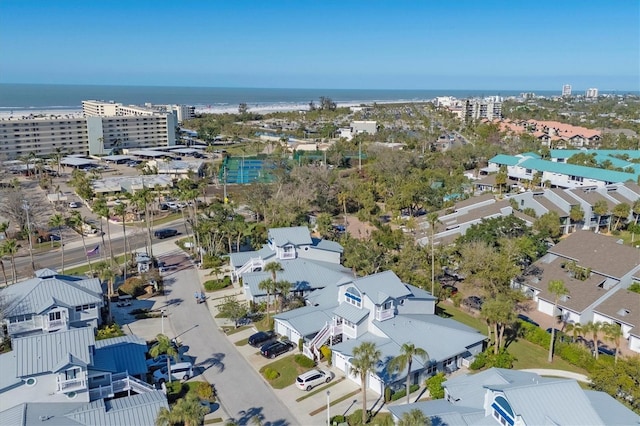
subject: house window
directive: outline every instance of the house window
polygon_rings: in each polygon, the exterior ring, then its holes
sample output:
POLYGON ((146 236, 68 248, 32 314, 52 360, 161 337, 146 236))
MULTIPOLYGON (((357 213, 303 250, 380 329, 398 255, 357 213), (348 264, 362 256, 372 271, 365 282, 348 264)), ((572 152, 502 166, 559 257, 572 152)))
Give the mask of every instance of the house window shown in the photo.
POLYGON ((61 313, 60 311, 56 311, 54 312, 50 312, 49 315, 49 321, 61 320, 61 313))
POLYGON ((383 310, 388 310, 392 308, 393 304, 391 301, 387 301, 383 306, 383 310))
POLYGON ((354 287, 349 287, 346 292, 345 297, 347 302, 351 304, 360 308, 362 305, 362 301, 360 292, 354 287))
POLYGON ((33 386, 37 383, 37 379, 33 377, 30 377, 25 380, 25 384, 28 386, 33 386))
POLYGON ((493 409, 493 417, 497 419, 501 424, 505 426, 514 424, 514 420, 515 416, 511 407, 508 401, 502 396, 497 396, 491 406, 493 409))
POLYGON ((78 369, 71 369, 65 371, 65 379, 68 380, 76 379, 77 377, 78 369))

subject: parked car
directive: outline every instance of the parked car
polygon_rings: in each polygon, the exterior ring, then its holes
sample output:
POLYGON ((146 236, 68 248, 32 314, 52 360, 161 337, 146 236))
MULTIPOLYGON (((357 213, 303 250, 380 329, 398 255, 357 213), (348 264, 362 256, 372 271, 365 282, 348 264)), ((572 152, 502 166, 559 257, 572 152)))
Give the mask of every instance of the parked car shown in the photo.
POLYGON ((539 327, 539 324, 532 319, 527 316, 523 314, 518 314, 517 318, 521 320, 522 321, 529 323, 538 327, 539 327))
POLYGON ((464 299, 463 301, 463 305, 467 306, 474 309, 481 310, 484 301, 481 297, 477 296, 473 295, 475 296, 470 296, 464 299))
POLYGON ((303 390, 310 391, 314 387, 321 384, 330 382, 332 378, 331 373, 320 370, 313 369, 300 375, 296 378, 296 384, 298 388, 303 390))
POLYGON ((167 358, 169 358, 171 365, 176 364, 178 362, 187 362, 189 361, 185 356, 181 355, 178 356, 178 361, 176 361, 176 358, 163 354, 154 358, 148 359, 146 361, 147 368, 151 371, 167 366, 167 358))
POLYGON ((276 333, 273 331, 260 331, 250 336, 248 340, 249 345, 255 347, 259 347, 264 346, 264 344, 276 338, 276 333))
POLYGON ((611 356, 615 356, 615 349, 611 349, 605 346, 599 346, 598 348, 598 352, 601 354, 609 355, 611 356))
POLYGON ((293 350, 294 346, 293 342, 287 341, 277 341, 275 342, 267 343, 261 347, 261 353, 264 357, 269 358, 274 358, 280 355, 289 351, 293 350))
POLYGON ((161 230, 157 230, 154 232, 154 236, 159 239, 162 239, 172 237, 178 234, 178 231, 174 229, 159 229, 161 230))
MULTIPOLYGON (((189 362, 183 362, 170 365, 171 373, 170 373, 173 380, 181 380, 185 381, 193 376, 193 365, 189 362)), ((165 366, 153 372, 153 381, 156 383, 163 383, 169 380, 168 370, 166 366, 165 366)))
POLYGON ((81 204, 78 202, 73 201, 75 202, 70 202, 69 204, 69 208, 77 208, 81 207, 81 204))
POLYGON ((168 208, 174 210, 178 210, 179 208, 178 204, 176 202, 170 201, 168 201, 165 203, 168 208))

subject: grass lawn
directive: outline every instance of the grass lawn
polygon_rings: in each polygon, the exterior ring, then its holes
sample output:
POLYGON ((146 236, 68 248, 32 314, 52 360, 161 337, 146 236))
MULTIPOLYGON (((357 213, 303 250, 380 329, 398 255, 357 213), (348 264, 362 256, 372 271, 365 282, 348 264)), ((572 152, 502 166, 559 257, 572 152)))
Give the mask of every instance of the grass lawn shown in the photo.
MULTIPOLYGON (((65 275, 78 275, 85 276, 88 271, 89 273, 89 265, 85 264, 77 267, 71 268, 65 268, 65 275)), ((119 256, 115 256, 116 264, 120 265, 125 262, 125 255, 121 255, 119 256)), ((95 266, 96 261, 91 264, 95 266)), ((102 261, 101 258, 98 262, 102 261)))
POLYGON ((294 383, 297 376, 315 367, 308 368, 298 365, 294 360, 294 355, 289 355, 269 364, 266 365, 259 370, 261 374, 268 368, 275 370, 280 374, 278 378, 268 381, 274 389, 282 389, 294 383))
POLYGON ((223 331, 224 331, 226 335, 232 335, 236 333, 240 332, 248 328, 250 328, 250 326, 241 326, 237 328, 231 327, 223 327, 223 331))
MULTIPOLYGON (((585 370, 570 364, 556 355, 552 364, 547 363, 548 350, 523 339, 519 339, 509 345, 508 351, 518 359, 514 363, 514 369, 525 369, 538 368, 567 370, 583 374, 588 374, 585 370)), ((450 305, 441 305, 438 308, 444 315, 478 330, 484 334, 488 331, 484 322, 481 318, 477 318, 461 310, 450 305)))
POLYGON ((244 346, 248 344, 248 338, 244 338, 246 339, 243 339, 234 343, 237 346, 244 346))

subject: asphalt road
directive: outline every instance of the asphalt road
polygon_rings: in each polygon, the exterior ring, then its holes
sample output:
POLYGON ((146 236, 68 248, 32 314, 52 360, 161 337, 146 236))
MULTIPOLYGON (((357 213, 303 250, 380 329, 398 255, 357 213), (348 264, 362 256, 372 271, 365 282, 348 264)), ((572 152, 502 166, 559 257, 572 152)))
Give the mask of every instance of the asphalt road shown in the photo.
MULTIPOLYGON (((240 424, 252 424, 252 419, 256 416, 260 417, 262 425, 277 426, 293 425, 297 424, 294 417, 286 406, 281 402, 258 374, 238 352, 233 344, 224 336, 215 323, 206 304, 197 304, 193 294, 200 290, 198 275, 193 267, 184 267, 188 261, 183 255, 183 259, 163 259, 180 265, 176 271, 166 275, 165 280, 168 284, 168 293, 166 297, 167 310, 173 332, 188 348, 187 354, 195 358, 194 363, 196 369, 206 380, 214 385, 220 397, 220 402, 229 415, 240 424)), ((195 381, 200 377, 196 375, 195 381)))

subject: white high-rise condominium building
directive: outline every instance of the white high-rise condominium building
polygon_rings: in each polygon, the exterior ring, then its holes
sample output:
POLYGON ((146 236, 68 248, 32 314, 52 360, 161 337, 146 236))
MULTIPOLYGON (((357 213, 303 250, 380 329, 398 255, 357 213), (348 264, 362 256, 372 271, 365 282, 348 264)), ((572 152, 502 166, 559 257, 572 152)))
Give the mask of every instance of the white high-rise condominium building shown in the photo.
POLYGON ((590 88, 586 90, 585 95, 586 98, 593 99, 598 98, 598 89, 596 88, 590 88))
POLYGON ((499 96, 482 100, 474 99, 465 101, 465 116, 467 120, 477 119, 481 119, 485 118, 489 120, 498 119, 502 118, 501 110, 502 104, 499 100, 499 96))
POLYGON ((65 154, 80 154, 105 155, 111 153, 113 149, 134 148, 145 148, 176 145, 177 120, 175 111, 161 112, 147 108, 135 106, 124 106, 118 103, 95 101, 82 101, 84 117, 10 119, 0 120, 0 158, 5 159, 15 159, 33 153, 38 156, 48 156, 61 149, 65 154))
POLYGON ((572 92, 572 86, 569 84, 564 84, 562 88, 562 96, 565 97, 571 96, 572 92))

